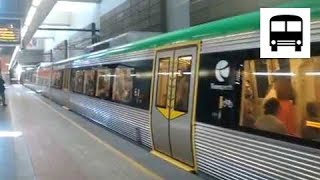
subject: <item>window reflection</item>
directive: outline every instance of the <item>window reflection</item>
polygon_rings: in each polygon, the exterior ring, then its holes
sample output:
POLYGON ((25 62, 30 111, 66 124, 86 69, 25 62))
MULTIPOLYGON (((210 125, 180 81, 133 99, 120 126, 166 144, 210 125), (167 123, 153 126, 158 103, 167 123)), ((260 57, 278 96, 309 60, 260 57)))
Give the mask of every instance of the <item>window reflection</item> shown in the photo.
POLYGON ((73 86, 72 88, 74 92, 81 93, 83 92, 83 85, 84 75, 84 71, 82 70, 77 70, 73 71, 73 79, 72 77, 73 81, 73 86))
POLYGON ((121 103, 135 107, 145 109, 149 109, 150 97, 150 91, 152 75, 152 60, 142 60, 137 62, 127 62, 120 64, 109 64, 103 67, 100 66, 96 71, 96 67, 92 67, 85 69, 78 68, 71 71, 70 86, 72 91, 75 92, 98 97, 108 100, 112 100, 118 103, 121 103))
POLYGON ((64 75, 63 78, 63 88, 65 89, 69 89, 70 81, 71 69, 65 69, 63 75, 64 75))
POLYGON ((55 70, 57 71, 53 71, 53 76, 52 80, 53 78, 52 86, 56 88, 61 89, 62 87, 63 74, 63 70, 55 70))
POLYGON ((320 57, 314 57, 309 60, 297 59, 281 59, 253 60, 245 61, 244 72, 244 87, 242 95, 242 114, 241 125, 266 131, 294 136, 319 141, 320 139, 320 86, 320 57), (259 61, 265 64, 265 71, 257 71, 256 62, 259 61), (264 83, 259 83, 259 77, 265 77, 264 83), (280 61, 287 61, 285 66, 280 66, 280 61), (265 91, 265 93, 259 93, 259 91, 265 91))
POLYGON ((84 94, 86 94, 90 96, 94 96, 95 94, 95 70, 85 70, 84 73, 84 94))
POLYGON ((170 72, 169 74, 170 58, 162 58, 160 59, 159 59, 158 78, 157 89, 156 102, 156 106, 163 107, 164 109, 167 105, 168 88, 169 78, 170 72))
POLYGON ((189 92, 190 80, 191 72, 192 56, 183 56, 185 57, 180 57, 176 60, 178 60, 177 72, 175 72, 176 76, 176 85, 175 104, 175 110, 186 112, 188 111, 189 92))
POLYGON ((113 100, 122 102, 126 103, 130 102, 132 98, 133 84, 133 77, 130 75, 135 73, 131 72, 133 71, 133 68, 122 66, 120 66, 115 69, 115 74, 113 86, 113 94, 112 98, 113 100))
POLYGON ((96 96, 99 97, 104 98, 108 98, 110 97, 111 83, 111 70, 109 69, 100 69, 102 70, 98 70, 97 75, 97 79, 96 96))

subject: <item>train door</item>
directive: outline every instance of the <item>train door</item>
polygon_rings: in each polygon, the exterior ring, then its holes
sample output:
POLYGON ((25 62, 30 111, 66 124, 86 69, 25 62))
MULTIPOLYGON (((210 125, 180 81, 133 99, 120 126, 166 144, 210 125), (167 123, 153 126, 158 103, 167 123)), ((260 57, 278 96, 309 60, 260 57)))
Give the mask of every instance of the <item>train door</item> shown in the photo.
POLYGON ((156 55, 156 71, 154 85, 151 121, 154 150, 170 157, 192 167, 194 166, 193 155, 192 128, 193 124, 192 121, 193 117, 194 97, 195 75, 197 59, 197 46, 190 46, 188 47, 164 51, 158 51, 156 55))

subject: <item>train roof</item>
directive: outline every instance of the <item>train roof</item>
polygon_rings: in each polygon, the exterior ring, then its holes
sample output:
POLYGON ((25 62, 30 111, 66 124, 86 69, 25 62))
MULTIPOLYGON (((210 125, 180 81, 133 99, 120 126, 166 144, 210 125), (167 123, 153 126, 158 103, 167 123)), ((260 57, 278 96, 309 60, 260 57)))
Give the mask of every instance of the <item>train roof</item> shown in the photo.
MULTIPOLYGON (((86 54, 56 62, 55 64, 59 64, 72 61, 84 59, 88 60, 107 56, 131 52, 135 51, 151 49, 156 48, 167 45, 186 42, 195 40, 199 40, 207 38, 211 38, 230 35, 259 30, 260 26, 260 11, 257 11, 245 14, 211 22, 176 31, 163 34, 131 43, 124 45, 95 52, 86 54)), ((276 6, 278 8, 311 8, 311 17, 313 21, 320 18, 320 0, 296 0, 276 6)))

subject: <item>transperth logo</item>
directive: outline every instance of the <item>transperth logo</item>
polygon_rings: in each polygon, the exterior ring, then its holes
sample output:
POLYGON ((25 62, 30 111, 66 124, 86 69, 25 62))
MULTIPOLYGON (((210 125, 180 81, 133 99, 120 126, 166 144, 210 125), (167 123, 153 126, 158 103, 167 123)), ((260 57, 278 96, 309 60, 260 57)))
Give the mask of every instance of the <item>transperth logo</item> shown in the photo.
POLYGON ((216 79, 220 82, 225 82, 225 78, 226 79, 228 78, 230 74, 230 70, 229 63, 225 60, 220 60, 217 64, 215 69, 215 73, 216 79))

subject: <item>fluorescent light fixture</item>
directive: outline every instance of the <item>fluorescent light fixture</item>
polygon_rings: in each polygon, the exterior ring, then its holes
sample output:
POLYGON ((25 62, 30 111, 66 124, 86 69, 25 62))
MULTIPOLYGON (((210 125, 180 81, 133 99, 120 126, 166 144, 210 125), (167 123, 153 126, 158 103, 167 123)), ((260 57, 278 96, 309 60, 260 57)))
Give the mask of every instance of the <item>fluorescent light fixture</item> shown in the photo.
POLYGON ((34 16, 36 12, 37 8, 33 6, 31 6, 29 10, 25 21, 25 25, 28 26, 30 25, 34 16))
POLYGON ((28 29, 28 26, 24 26, 21 31, 21 34, 22 38, 25 36, 28 29))
POLYGON ((286 73, 288 72, 255 72, 251 74, 262 76, 267 76, 271 75, 276 76, 294 76, 297 74, 290 72, 286 73))
POLYGON ((320 72, 306 72, 305 75, 310 76, 320 76, 320 72))
POLYGON ((172 73, 166 72, 159 72, 158 75, 170 75, 172 73))
POLYGON ((20 49, 20 46, 16 46, 12 55, 10 61, 8 69, 11 69, 12 65, 13 65, 17 54, 20 49))
POLYGON ((20 80, 20 75, 21 77, 22 72, 24 72, 24 71, 21 66, 22 65, 18 64, 15 70, 16 73, 18 77, 18 80, 20 80))
POLYGON ((0 131, 0 137, 18 137, 22 135, 22 132, 18 131, 0 131))
POLYGON ((33 0, 32 3, 32 5, 37 7, 38 6, 39 6, 42 1, 43 0, 33 0))
POLYGON ((181 74, 187 75, 191 75, 193 73, 189 72, 184 72, 181 74))

